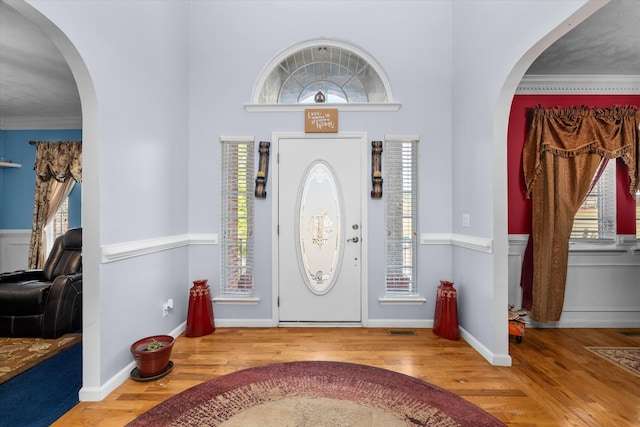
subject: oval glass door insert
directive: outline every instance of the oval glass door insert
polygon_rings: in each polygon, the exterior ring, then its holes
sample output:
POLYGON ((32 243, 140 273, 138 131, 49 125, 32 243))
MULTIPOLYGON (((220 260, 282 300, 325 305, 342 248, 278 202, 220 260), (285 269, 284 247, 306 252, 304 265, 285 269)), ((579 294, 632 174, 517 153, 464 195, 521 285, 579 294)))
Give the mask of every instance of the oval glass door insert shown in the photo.
POLYGON ((298 232, 299 264, 306 285, 313 294, 322 295, 330 291, 336 280, 341 258, 342 244, 341 196, 334 174, 329 166, 323 161, 316 161, 308 170, 301 189, 296 228, 298 232))

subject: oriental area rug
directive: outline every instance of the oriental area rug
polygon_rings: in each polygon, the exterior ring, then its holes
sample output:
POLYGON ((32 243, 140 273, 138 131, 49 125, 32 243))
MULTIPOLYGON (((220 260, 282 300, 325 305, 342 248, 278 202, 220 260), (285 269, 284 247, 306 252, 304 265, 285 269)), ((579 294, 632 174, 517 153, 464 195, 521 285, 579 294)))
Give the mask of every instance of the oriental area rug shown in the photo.
POLYGON ((128 427, 155 426, 200 426, 247 427, 251 426, 272 427, 292 426, 301 427, 373 426, 377 427, 418 426, 506 426, 502 422, 457 395, 418 379, 384 369, 350 363, 309 361, 273 364, 243 370, 207 381, 170 398, 132 421, 128 427))
POLYGON ((613 363, 639 377, 640 377, 640 347, 585 347, 590 351, 599 356, 613 363))
POLYGON ((0 337, 0 384, 1 384, 42 362, 82 341, 82 334, 67 334, 57 339, 27 338, 14 338, 0 337))

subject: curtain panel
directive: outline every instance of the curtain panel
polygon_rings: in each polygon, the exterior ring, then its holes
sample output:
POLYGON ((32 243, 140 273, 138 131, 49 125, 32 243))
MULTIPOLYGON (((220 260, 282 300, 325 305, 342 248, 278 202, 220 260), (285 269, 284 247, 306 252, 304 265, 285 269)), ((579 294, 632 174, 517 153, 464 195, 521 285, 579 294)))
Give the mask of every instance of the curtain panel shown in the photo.
POLYGON ((530 310, 530 318, 542 322, 559 320, 562 312, 566 279, 570 235, 575 215, 592 186, 594 179, 608 159, 621 158, 627 167, 630 180, 629 192, 634 196, 638 189, 640 141, 640 110, 632 106, 620 106, 609 108, 595 108, 581 107, 546 109, 535 107, 532 122, 523 150, 523 167, 527 198, 532 198, 532 232, 530 238, 530 248, 526 251, 522 270, 523 308, 530 310))
POLYGON ((46 142, 33 142, 29 143, 36 146, 36 156, 34 167, 36 174, 36 181, 34 201, 34 211, 29 256, 29 268, 35 269, 43 267, 45 260, 46 237, 43 231, 46 225, 53 217, 73 187, 74 183, 82 181, 82 141, 46 142))

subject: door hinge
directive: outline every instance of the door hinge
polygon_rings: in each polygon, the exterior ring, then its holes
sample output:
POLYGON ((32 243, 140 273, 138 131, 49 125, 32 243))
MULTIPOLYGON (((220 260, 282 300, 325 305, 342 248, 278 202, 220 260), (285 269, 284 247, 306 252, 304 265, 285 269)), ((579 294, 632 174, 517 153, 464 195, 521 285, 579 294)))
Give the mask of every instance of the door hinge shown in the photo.
POLYGON ((279 308, 280 304, 280 298, 278 295, 277 300, 277 305, 279 308))
POLYGON ((279 223, 277 226, 277 234, 279 237, 279 223))

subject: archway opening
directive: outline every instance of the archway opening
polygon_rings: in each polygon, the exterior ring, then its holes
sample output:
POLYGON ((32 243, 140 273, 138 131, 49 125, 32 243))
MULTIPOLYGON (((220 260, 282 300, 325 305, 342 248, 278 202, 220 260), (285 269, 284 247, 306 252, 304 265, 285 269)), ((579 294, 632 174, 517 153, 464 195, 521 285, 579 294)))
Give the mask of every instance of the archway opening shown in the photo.
POLYGON ((17 0, 10 5, 48 36, 60 51, 71 69, 77 85, 82 108, 83 164, 82 207, 83 249, 83 387, 80 391, 80 401, 87 395, 83 390, 100 388, 100 319, 99 312, 100 278, 99 274, 100 256, 99 229, 100 218, 99 213, 99 193, 98 178, 99 150, 97 97, 90 73, 81 55, 66 34, 46 16, 34 7, 22 0, 17 0))

